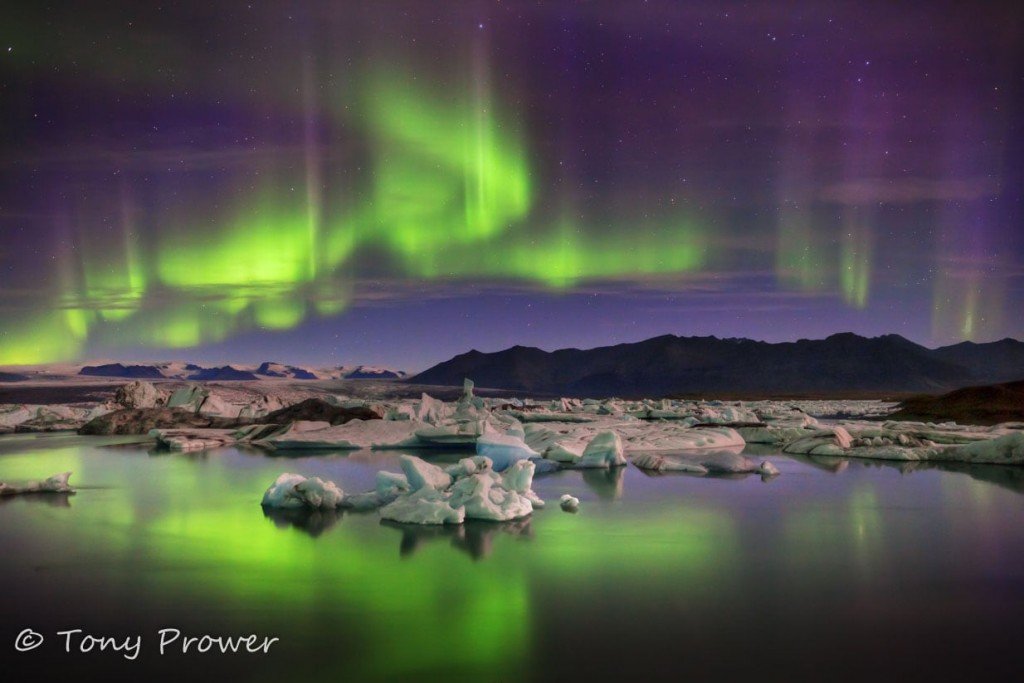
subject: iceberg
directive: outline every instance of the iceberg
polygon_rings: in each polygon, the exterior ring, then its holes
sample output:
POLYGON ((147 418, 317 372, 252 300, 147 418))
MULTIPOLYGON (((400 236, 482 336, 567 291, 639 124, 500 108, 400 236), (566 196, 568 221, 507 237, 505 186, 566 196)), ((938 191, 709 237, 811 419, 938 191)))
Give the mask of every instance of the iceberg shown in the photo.
POLYGON ((503 474, 495 472, 491 460, 483 456, 464 458, 456 464, 443 469, 413 456, 403 455, 400 462, 404 475, 384 472, 378 473, 376 490, 346 498, 345 505, 369 510, 379 501, 384 501, 379 513, 383 519, 392 522, 423 525, 460 524, 466 520, 507 521, 521 519, 545 504, 531 488, 535 464, 528 460, 515 461, 503 474))
POLYGON ((478 455, 491 459, 495 471, 503 471, 517 461, 527 460, 532 457, 539 457, 540 454, 527 445, 522 437, 513 433, 501 433, 490 430, 478 438, 476 442, 476 450, 478 455))
POLYGON ((708 469, 701 465, 681 458, 668 457, 654 452, 637 453, 631 457, 633 464, 643 470, 659 472, 675 471, 701 475, 708 474, 708 469))
POLYGON ((335 509, 341 506, 344 496, 343 491, 333 482, 323 480, 317 477, 308 478, 292 473, 284 473, 265 491, 261 504, 264 507, 284 509, 335 509))
POLYGON ((567 493, 560 496, 560 506, 562 510, 569 512, 574 512, 578 510, 580 501, 577 498, 567 493))
POLYGON ((400 464, 411 491, 415 492, 425 488, 429 488, 441 491, 449 487, 452 483, 452 476, 439 467, 414 456, 402 455, 400 459, 400 464))
POLYGON ((810 435, 806 436, 784 446, 783 452, 788 453, 814 455, 831 455, 835 456, 842 455, 852 446, 852 437, 846 429, 840 426, 817 430, 810 435))
MULTIPOLYGON (((524 517, 532 513, 534 505, 527 497, 504 486, 502 478, 494 472, 485 472, 471 475, 456 481, 451 490, 450 505, 464 510, 466 518, 493 521, 507 521, 524 517)), ((527 461, 522 461, 516 465, 522 464, 529 468, 531 477, 533 465, 527 461)))
POLYGON ((326 422, 316 422, 298 421, 291 423, 281 431, 253 443, 272 449, 339 449, 348 450, 417 447, 424 445, 416 436, 414 432, 426 426, 421 422, 410 420, 395 421, 385 420, 364 420, 357 419, 338 425, 331 425, 326 422))
POLYGON ((153 408, 161 406, 168 400, 165 393, 157 388, 150 382, 139 380, 134 380, 119 387, 116 391, 114 397, 114 402, 124 408, 138 409, 147 408, 153 408))
POLYGON ((950 449, 956 460, 963 462, 1024 465, 1024 432, 1017 432, 1004 435, 988 441, 982 441, 955 447, 950 449))
POLYGON ((20 484, 12 484, 0 481, 0 496, 41 493, 59 493, 72 494, 76 492, 68 483, 72 472, 56 474, 46 479, 20 484))
POLYGON ((392 502, 381 508, 380 512, 382 519, 401 523, 414 524, 460 524, 464 522, 466 517, 466 511, 464 507, 453 508, 449 501, 449 495, 445 493, 429 487, 424 487, 409 494, 400 496, 392 502))
POLYGON ((587 445, 577 466, 583 468, 605 468, 622 466, 627 464, 624 454, 622 439, 615 431, 604 431, 597 434, 587 445))

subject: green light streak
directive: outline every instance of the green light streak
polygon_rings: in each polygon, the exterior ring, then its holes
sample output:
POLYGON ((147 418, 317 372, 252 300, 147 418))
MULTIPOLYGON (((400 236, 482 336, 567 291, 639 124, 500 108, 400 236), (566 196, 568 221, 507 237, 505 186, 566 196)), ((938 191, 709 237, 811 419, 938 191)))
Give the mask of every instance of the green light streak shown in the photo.
POLYGON ((869 228, 854 222, 842 238, 840 249, 840 284, 844 300, 850 305, 863 309, 867 304, 869 290, 872 253, 871 235, 869 228))
POLYGON ((380 239, 407 256, 449 244, 479 242, 507 230, 510 224, 527 216, 531 203, 531 183, 526 146, 510 121, 499 119, 487 82, 479 76, 470 92, 454 92, 443 98, 436 97, 399 70, 379 70, 370 75, 363 97, 360 122, 374 142, 374 211, 380 239))
POLYGON ((702 233, 694 223, 680 219, 676 222, 648 225, 633 225, 630 230, 617 231, 609 235, 589 235, 568 220, 562 222, 558 228, 531 240, 519 239, 501 240, 485 249, 448 249, 419 254, 418 258, 405 264, 409 270, 427 278, 453 277, 457 278, 488 277, 534 280, 556 290, 568 289, 584 281, 648 275, 683 273, 699 269, 707 259, 707 247, 702 233))
POLYGON ((58 361, 76 357, 81 351, 93 317, 88 312, 78 309, 55 308, 23 316, 5 316, 0 334, 0 365, 26 365, 58 361))
POLYGON ((195 228, 163 231, 157 251, 157 277, 166 286, 181 288, 219 286, 241 286, 299 284, 311 281, 317 274, 310 261, 316 253, 315 243, 310 234, 307 216, 301 207, 292 206, 265 193, 254 204, 242 209, 237 217, 222 228, 209 230, 195 228))
POLYGON ((787 202, 781 210, 777 236, 776 255, 776 275, 778 280, 784 287, 806 291, 820 291, 828 288, 827 275, 830 271, 823 250, 818 245, 809 210, 787 202))
POLYGON ((637 221, 625 215, 617 227, 564 210, 562 220, 533 217, 536 200, 528 147, 518 113, 499 99, 491 86, 486 60, 476 53, 471 71, 446 83, 425 81, 410 65, 371 66, 332 114, 331 122, 368 141, 369 162, 331 176, 337 169, 320 158, 316 83, 311 63, 304 65, 302 94, 303 162, 285 170, 284 164, 260 170, 261 184, 254 189, 248 176, 239 182, 226 209, 203 211, 183 204, 162 209, 153 218, 153 244, 139 244, 131 202, 122 199, 122 230, 97 238, 85 228, 77 253, 80 262, 62 267, 55 313, 3 326, 8 342, 0 362, 45 362, 78 357, 92 340, 111 346, 141 345, 156 348, 187 348, 224 340, 247 329, 290 330, 312 315, 333 316, 343 313, 358 293, 354 291, 363 253, 392 255, 390 278, 527 280, 559 292, 590 281, 688 273, 705 267, 709 243, 703 230, 687 216, 675 215, 637 221))

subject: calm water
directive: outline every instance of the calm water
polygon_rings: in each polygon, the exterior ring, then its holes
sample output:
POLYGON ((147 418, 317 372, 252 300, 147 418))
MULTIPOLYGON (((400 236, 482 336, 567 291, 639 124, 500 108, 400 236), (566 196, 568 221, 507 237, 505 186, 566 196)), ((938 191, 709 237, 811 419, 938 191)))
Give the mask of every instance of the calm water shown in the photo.
POLYGON ((38 681, 105 674, 208 681, 231 673, 238 680, 458 680, 736 679, 845 680, 983 676, 989 680, 1018 674, 1024 661, 1020 626, 1024 608, 1024 471, 993 467, 903 470, 895 466, 833 459, 814 462, 770 454, 783 475, 773 480, 647 475, 632 467, 610 472, 565 472, 536 479, 534 488, 551 505, 524 522, 439 529, 403 528, 382 523, 376 514, 267 518, 258 504, 262 492, 282 470, 329 477, 349 490, 369 489, 377 469, 397 469, 397 453, 369 452, 290 458, 229 449, 200 455, 154 454, 97 437, 14 435, 0 438, 0 479, 28 479, 72 469, 78 495, 21 497, 0 502, 0 671, 35 671, 38 681), (255 634, 280 637, 267 655, 158 654, 156 632, 174 627, 191 636, 255 634), (66 654, 57 631, 76 628, 97 636, 143 636, 140 657, 132 662, 115 653, 66 654), (14 638, 25 627, 42 633, 47 641, 34 652, 15 653, 14 638), (554 503, 566 491, 582 499, 579 514, 563 513, 554 503))

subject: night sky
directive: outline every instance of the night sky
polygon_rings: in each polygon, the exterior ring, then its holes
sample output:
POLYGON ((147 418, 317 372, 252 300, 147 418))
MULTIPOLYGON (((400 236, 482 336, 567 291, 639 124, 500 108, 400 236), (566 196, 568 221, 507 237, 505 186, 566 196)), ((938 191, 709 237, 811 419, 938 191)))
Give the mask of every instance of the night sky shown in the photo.
POLYGON ((96 358, 341 364, 365 361, 416 370, 471 348, 494 351, 517 343, 552 348, 626 342, 666 333, 788 340, 848 331, 872 335, 894 332, 928 345, 1024 336, 1024 130, 1024 12, 1013 3, 763 2, 203 2, 6 3, 0 28, 0 365, 96 358))

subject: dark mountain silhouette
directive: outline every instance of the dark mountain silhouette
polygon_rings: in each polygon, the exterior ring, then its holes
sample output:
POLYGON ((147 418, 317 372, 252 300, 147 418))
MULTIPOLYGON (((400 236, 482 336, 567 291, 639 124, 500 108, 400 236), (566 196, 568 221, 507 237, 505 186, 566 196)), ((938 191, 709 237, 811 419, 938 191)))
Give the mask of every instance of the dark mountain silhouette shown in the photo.
POLYGON ((317 379, 316 375, 302 368, 273 362, 263 362, 255 372, 256 375, 283 378, 287 377, 295 379, 317 379))
POLYGON ((772 343, 751 340, 666 335, 639 342, 586 350, 566 349, 549 352, 537 348, 518 346, 490 354, 472 350, 433 367, 412 378, 414 383, 454 385, 469 377, 482 387, 574 396, 661 396, 699 393, 766 394, 880 392, 940 392, 989 378, 1002 381, 1024 378, 1024 343, 1010 340, 988 344, 959 345, 932 350, 895 335, 867 338, 851 333, 840 333, 821 340, 772 343), (989 362, 994 354, 999 360, 994 365, 989 362))
POLYGON ((78 375, 89 376, 114 377, 140 379, 163 379, 164 376, 157 367, 146 365, 132 365, 126 366, 120 363, 115 363, 95 366, 83 366, 78 375))
POLYGON ((29 380, 28 376, 15 373, 7 372, 0 372, 0 382, 17 382, 29 380))
POLYGON ((298 403, 272 412, 256 421, 269 424, 283 424, 299 420, 310 421, 324 421, 334 425, 344 424, 353 419, 368 420, 383 418, 382 411, 377 411, 367 407, 346 408, 334 405, 317 398, 311 398, 298 403))
POLYGON ((973 379, 978 382, 995 383, 1024 378, 1024 343, 1010 338, 1005 338, 998 341, 987 343, 962 342, 958 344, 935 349, 934 354, 944 360, 971 368, 973 372, 973 379))
POLYGON ((212 368, 203 368, 189 376, 188 379, 201 381, 254 380, 259 379, 251 372, 239 370, 229 365, 225 366, 212 368))
POLYGON ((1024 420, 1024 380, 1014 382, 991 385, 965 387, 939 396, 919 396, 908 398, 899 405, 899 410, 888 417, 892 418, 935 422, 955 421, 961 424, 972 424, 991 425, 1007 422, 1024 420))

